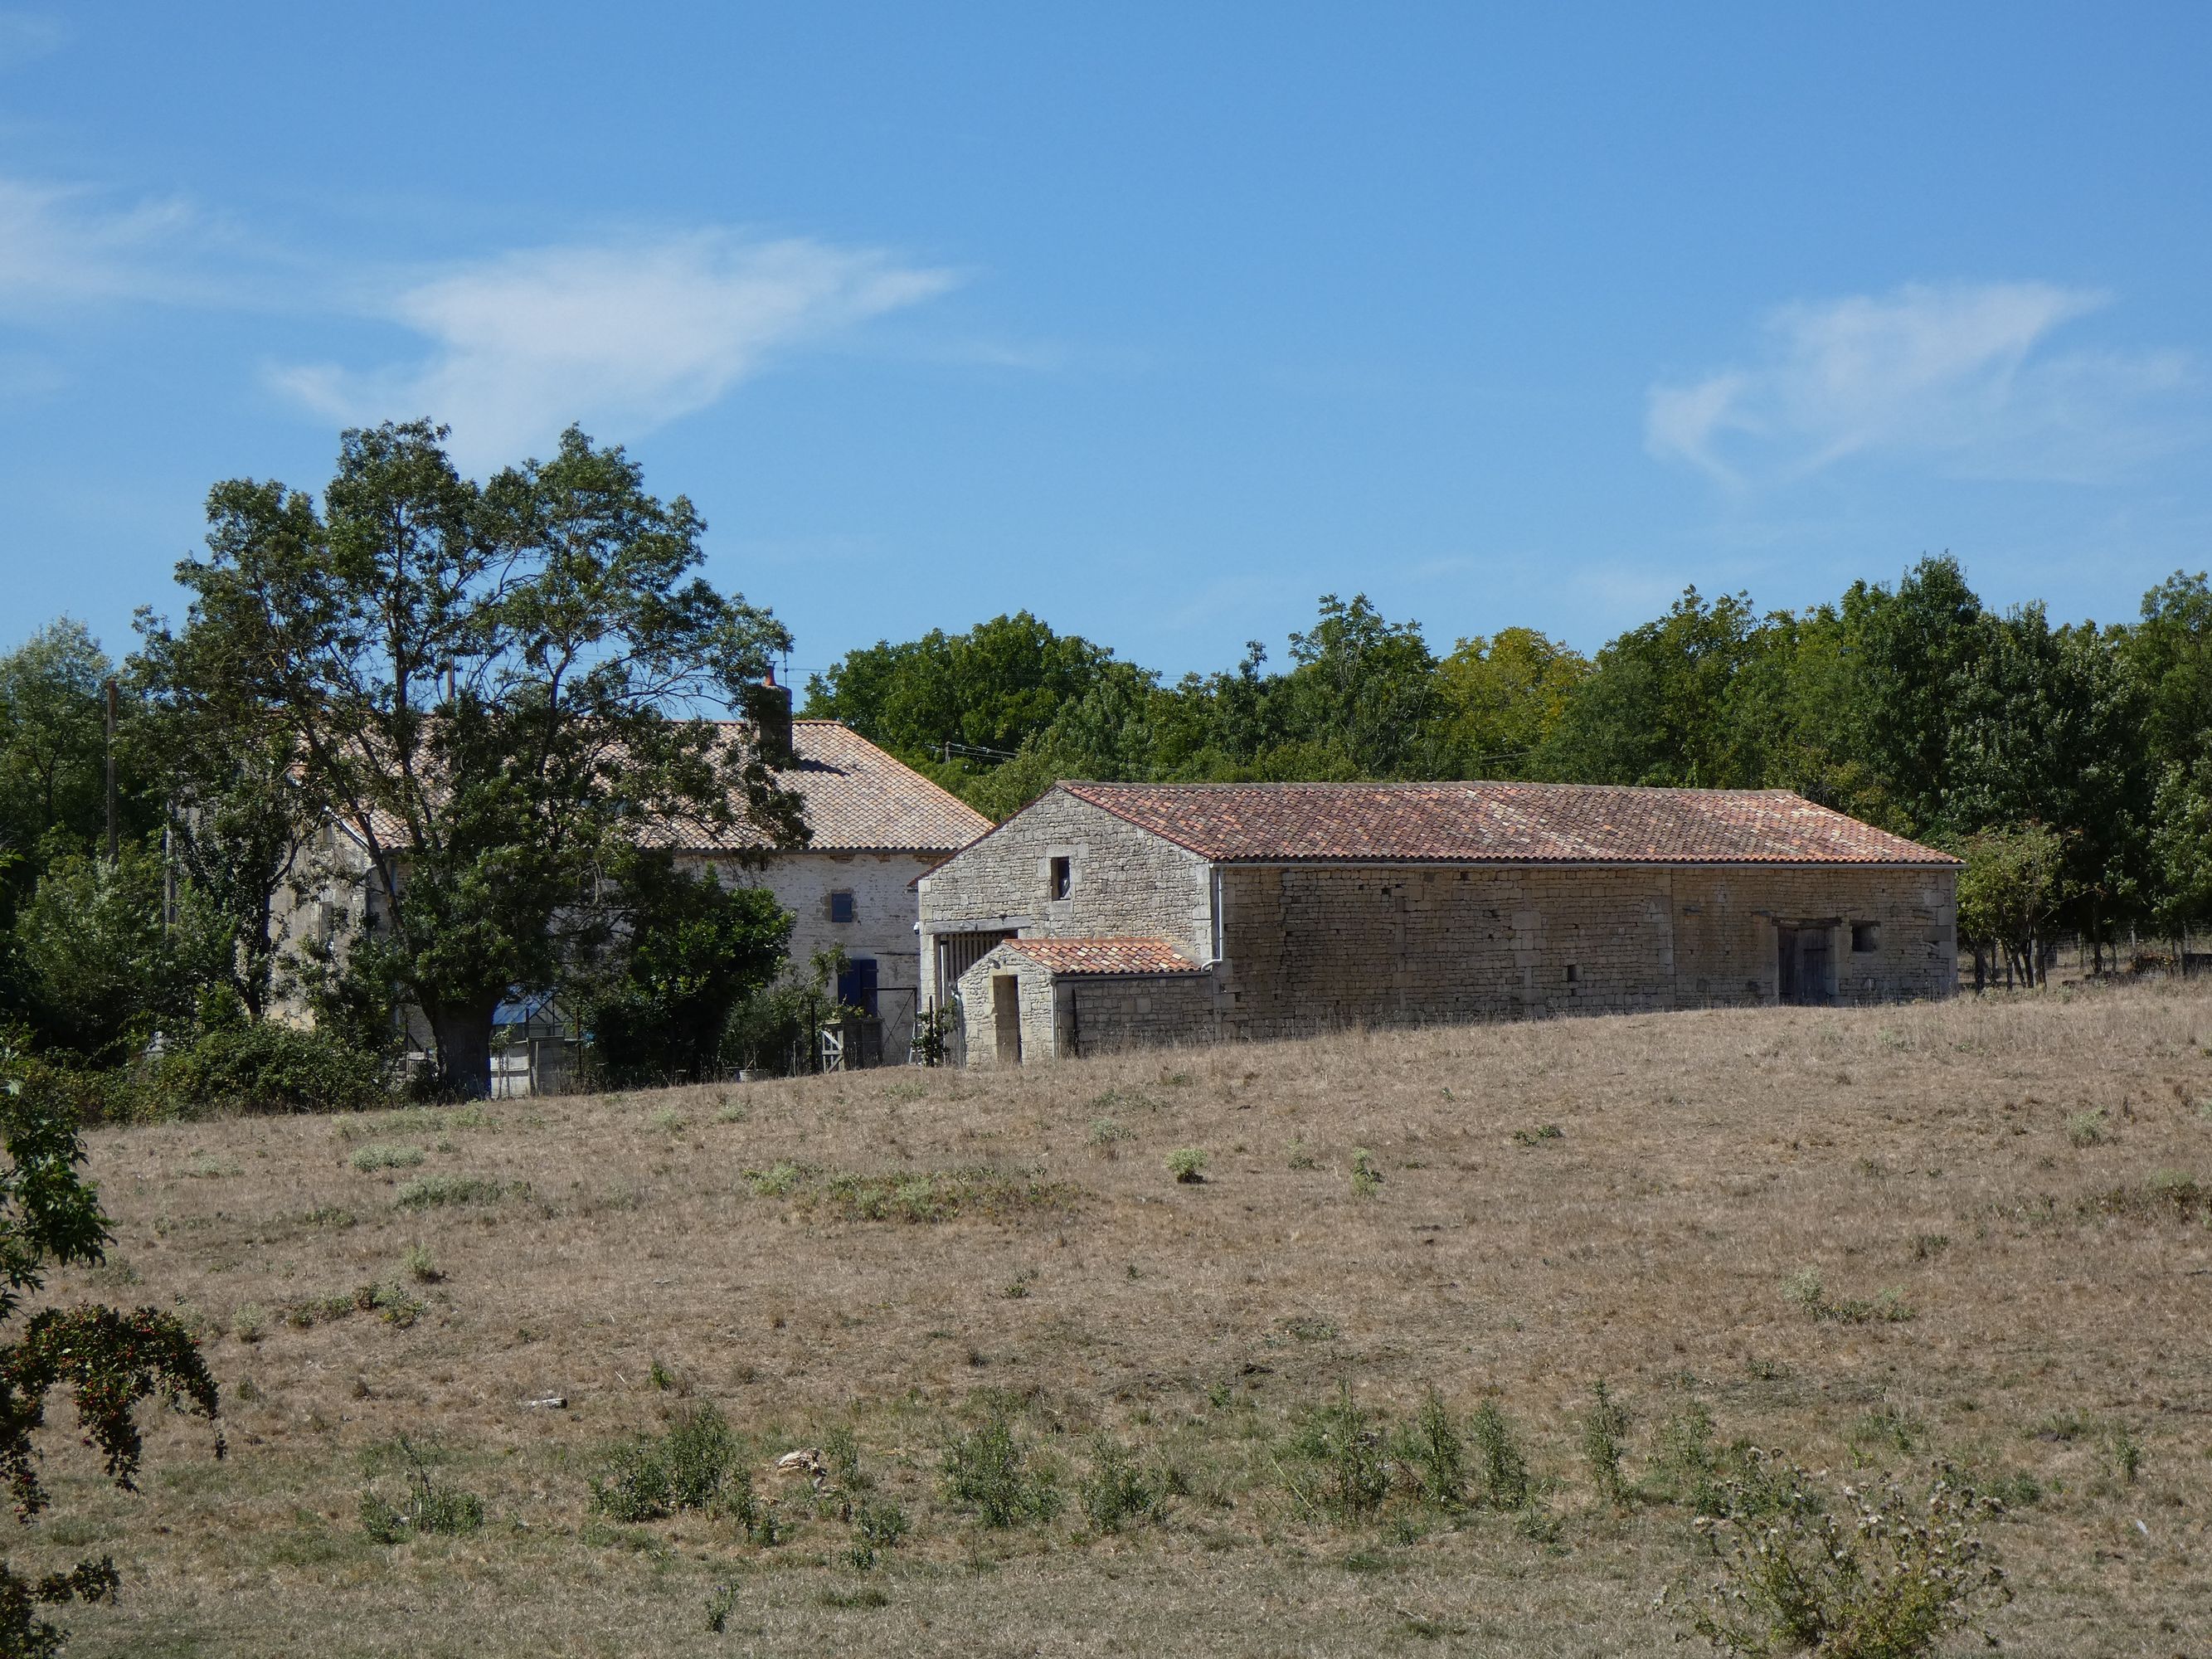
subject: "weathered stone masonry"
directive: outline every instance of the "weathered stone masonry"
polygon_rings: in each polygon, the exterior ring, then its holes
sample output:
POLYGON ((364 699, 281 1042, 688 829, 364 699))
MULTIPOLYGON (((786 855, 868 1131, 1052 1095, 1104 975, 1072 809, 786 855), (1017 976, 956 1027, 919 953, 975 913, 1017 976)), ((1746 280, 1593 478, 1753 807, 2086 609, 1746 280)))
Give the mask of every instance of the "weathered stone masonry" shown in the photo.
POLYGON ((1200 971, 1160 975, 1056 974, 1001 945, 957 977, 969 1063, 993 1064, 999 1050, 991 981, 1006 975, 1018 985, 1024 1060, 1161 1042, 1291 1036, 1333 1026, 1760 1005, 1783 997, 1783 959, 1803 937, 1814 953, 1801 1000, 1850 1004, 1946 996, 1956 991, 1955 866, 1901 842, 1917 860, 1595 861, 1209 859, 1063 789, 1051 793, 921 882, 925 963, 933 938, 1016 934, 1025 939, 1146 939, 1171 945, 1200 971), (1066 897, 1056 897, 1054 859, 1069 860, 1066 897))

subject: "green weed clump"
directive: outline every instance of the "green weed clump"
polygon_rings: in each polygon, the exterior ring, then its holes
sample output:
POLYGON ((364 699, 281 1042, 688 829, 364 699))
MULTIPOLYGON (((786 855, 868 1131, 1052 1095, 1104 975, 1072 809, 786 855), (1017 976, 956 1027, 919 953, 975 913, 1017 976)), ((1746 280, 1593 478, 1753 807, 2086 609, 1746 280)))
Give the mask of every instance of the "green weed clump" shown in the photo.
POLYGON ((1370 1199, 1378 1194, 1382 1184, 1382 1176, 1370 1152, 1364 1148, 1355 1148, 1351 1154, 1351 1187, 1355 1199, 1370 1199))
POLYGON ((373 1173, 380 1170, 414 1167, 424 1163, 427 1155, 422 1146, 380 1142, 356 1149, 349 1161, 356 1172, 373 1173))
POLYGON ((1471 1478, 1467 1443, 1437 1389, 1428 1388, 1412 1422, 1401 1431, 1395 1449, 1396 1459, 1425 1500, 1449 1510, 1458 1510, 1467 1504, 1471 1478))
POLYGON ((395 1206, 404 1209, 425 1209, 495 1201, 509 1190, 499 1182, 481 1177, 440 1172, 404 1183, 395 1196, 395 1206))
POLYGON ((1092 1439, 1091 1468, 1079 1484, 1079 1496, 1092 1528, 1103 1533, 1118 1533, 1126 1527, 1157 1520, 1164 1511, 1167 1482, 1147 1475, 1132 1451, 1114 1437, 1102 1433, 1092 1439))
POLYGON ((1916 1310, 1903 1300, 1900 1291, 1887 1288, 1871 1298, 1830 1298, 1819 1270, 1808 1266, 1788 1277, 1783 1285, 1784 1297, 1815 1321, 1856 1324, 1907 1322, 1916 1317, 1916 1310))
POLYGON ((1093 1155, 1110 1161, 1117 1157, 1120 1145, 1135 1139, 1134 1131, 1111 1117, 1101 1117, 1093 1121, 1088 1132, 1087 1143, 1093 1155))
POLYGON ((1956 1480, 1954 1471, 1942 1468, 1926 1491, 1911 1494, 1893 1481, 1871 1488, 1839 1486, 1840 1514, 1830 1509, 1809 1472, 1782 1457, 1755 1452, 1767 1488, 1782 1492, 1783 1502, 1755 1515, 1753 1497, 1727 1491, 1723 1517, 1696 1520, 1711 1567, 1701 1583, 1683 1580, 1658 1598, 1695 1633, 1727 1654, 1746 1656, 1803 1651, 1863 1659, 1923 1659, 1958 1632, 1977 1632, 1990 1641, 1982 1620, 2012 1594, 1981 1529, 2003 1506, 1956 1480))
POLYGON ((940 1223, 967 1216, 1000 1218, 1030 1211, 1069 1207, 1077 1194, 1068 1184, 1023 1178, 985 1167, 870 1175, 781 1162, 765 1171, 747 1171, 745 1177, 757 1195, 791 1198, 806 1208, 826 1207, 848 1220, 940 1223))
POLYGON ((1618 1508, 1626 1503, 1630 1492, 1622 1468, 1623 1443, 1630 1425, 1629 1412, 1613 1395, 1602 1377, 1593 1384, 1591 1401, 1582 1416, 1582 1449, 1595 1486, 1604 1501, 1618 1508))
POLYGON ((371 1487, 362 1498, 359 1514, 364 1533, 375 1543, 392 1546, 416 1534, 469 1535, 482 1528, 485 1512, 481 1498, 459 1486, 435 1480, 410 1443, 402 1437, 398 1445, 410 1464, 408 1494, 395 1506, 371 1487))
POLYGON ((1199 1147, 1183 1147, 1172 1152, 1166 1159, 1166 1167, 1176 1182, 1184 1184, 1202 1184, 1206 1179, 1205 1172, 1208 1159, 1207 1152, 1199 1147))
POLYGON ((1468 1433, 1475 1446, 1482 1476, 1482 1503, 1492 1509, 1516 1510, 1527 1507, 1534 1494, 1534 1481, 1518 1437, 1498 1402, 1486 1398, 1470 1421, 1468 1433))
POLYGON ((1285 1445, 1285 1457, 1279 1462, 1285 1490, 1301 1513, 1342 1523, 1364 1518, 1380 1509, 1392 1489, 1393 1467, 1383 1434, 1377 1428, 1374 1414, 1354 1401, 1348 1383, 1340 1383, 1336 1397, 1326 1406, 1309 1412, 1285 1445))
POLYGON ((594 1511, 623 1525, 662 1519, 682 1510, 701 1511, 735 1521, 750 1531, 757 1529, 760 1516, 749 1472, 743 1466, 740 1444, 719 1409, 705 1403, 678 1414, 660 1437, 619 1448, 612 1455, 606 1478, 592 1480, 591 1504, 594 1511))
POLYGON ((989 1404, 984 1422, 976 1428, 956 1435, 945 1449, 942 1468, 943 1488, 948 1502, 978 1516, 986 1527, 998 1528, 1048 1521, 1059 1512, 1062 1500, 1049 1467, 1040 1464, 1016 1435, 1011 1412, 1002 1401, 989 1404))

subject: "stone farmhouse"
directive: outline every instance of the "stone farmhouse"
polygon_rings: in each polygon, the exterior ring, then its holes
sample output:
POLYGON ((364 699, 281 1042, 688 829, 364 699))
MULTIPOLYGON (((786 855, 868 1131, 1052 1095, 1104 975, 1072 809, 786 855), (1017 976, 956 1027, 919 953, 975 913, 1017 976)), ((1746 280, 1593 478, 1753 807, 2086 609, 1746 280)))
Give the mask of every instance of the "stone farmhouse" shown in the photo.
MULTIPOLYGON (((781 786, 802 795, 811 841, 802 848, 768 851, 765 837, 748 824, 714 832, 686 824, 670 830, 677 866, 693 873, 712 869, 726 884, 765 887, 795 919, 788 952, 792 972, 804 973, 815 952, 839 946, 848 959, 836 985, 840 1001, 862 1011, 830 1034, 831 1063, 854 1067, 908 1060, 922 989, 914 906, 915 878, 992 828, 990 820, 838 721, 790 719, 787 691, 765 700, 757 737, 781 786)), ((494 1052, 494 1093, 516 1095, 559 1089, 574 1068, 578 1038, 572 1020, 545 994, 519 987, 517 996, 496 1015, 506 1039, 494 1052)), ((371 896, 362 849, 342 825, 326 826, 318 851, 326 884, 307 902, 293 899, 278 919, 279 945, 301 943, 313 929, 324 938, 364 921, 371 896)), ((427 1049, 428 1031, 411 1032, 412 1047, 427 1049)), ((283 1011, 297 1020, 307 1018, 304 1005, 283 1011)))
POLYGON ((677 841, 677 863, 695 872, 713 867, 727 884, 764 886, 795 919, 788 957, 794 970, 804 971, 814 953, 836 946, 846 951, 847 967, 838 980, 839 1001, 863 1010, 861 1020, 847 1033, 843 1064, 859 1066, 906 1061, 923 990, 913 890, 916 878, 991 829, 991 820, 836 720, 791 720, 787 743, 771 730, 762 734, 771 751, 789 755, 774 771, 781 785, 802 795, 812 837, 805 848, 772 852, 763 867, 746 868, 742 855, 766 842, 746 825, 711 840, 689 829, 677 841))
POLYGON ((1754 1005, 1863 1003, 1954 994, 1957 860, 1789 793, 1515 783, 1162 785, 1064 782, 920 879, 921 933, 933 1001, 956 1004, 967 1064, 1006 1064, 1146 1043, 1294 1035, 1335 1026, 1754 1005))

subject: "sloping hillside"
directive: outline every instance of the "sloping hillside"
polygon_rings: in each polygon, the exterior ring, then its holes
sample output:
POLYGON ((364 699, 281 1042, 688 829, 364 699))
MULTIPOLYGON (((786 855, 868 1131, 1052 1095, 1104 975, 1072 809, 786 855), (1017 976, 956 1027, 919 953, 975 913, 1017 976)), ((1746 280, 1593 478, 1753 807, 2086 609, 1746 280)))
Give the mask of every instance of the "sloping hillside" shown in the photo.
POLYGON ((75 1654, 1589 1653, 1659 1650, 1670 1633, 1651 1598, 1698 1561, 1682 1445, 1693 1417, 1823 1469, 1922 1469, 1941 1453, 2012 1499, 1990 1530, 2018 1594, 1994 1626, 2016 1653, 2171 1655, 2212 1647, 2212 1359, 2205 1338, 2212 1239, 2197 1177, 2212 1177, 2212 999, 2189 988, 1855 1012, 1785 1010, 1446 1030, 1099 1060, 993 1078, 915 1071, 362 1118, 232 1121, 97 1133, 92 1164, 118 1227, 109 1267, 58 1291, 173 1305, 200 1318, 225 1395, 232 1455, 214 1462, 203 1427, 161 1426, 143 1497, 106 1494, 65 1433, 51 1437, 61 1502, 18 1565, 112 1548, 126 1579, 119 1607, 71 1613, 75 1654), (1528 1508, 1455 1510, 1402 1494, 1340 1521, 1316 1512, 1296 1428, 1338 1389, 1401 1422, 1431 1386, 1460 1425, 1488 1398, 1519 1435, 1538 1479, 1528 1508), (758 1496, 643 1520, 636 1479, 609 1486, 622 1448, 705 1406, 726 1418, 758 1496), (1060 1494, 992 1528, 945 1487, 944 1449, 994 1405, 1060 1494), (476 1530, 378 1543, 363 1529, 363 1492, 402 1504, 417 1459, 430 1485, 482 1499, 476 1530), (1103 1431, 1166 1497, 1113 1534, 1085 1514, 1103 1431), (1600 1495, 1582 1429, 1597 1378, 1628 1411, 1623 1495, 1600 1495), (823 1449, 828 1492, 769 1469, 792 1448, 823 1449), (1169 1161, 1200 1148, 1205 1180, 1178 1182, 1169 1161), (860 1525, 878 1533, 873 1568, 853 1562, 860 1525))

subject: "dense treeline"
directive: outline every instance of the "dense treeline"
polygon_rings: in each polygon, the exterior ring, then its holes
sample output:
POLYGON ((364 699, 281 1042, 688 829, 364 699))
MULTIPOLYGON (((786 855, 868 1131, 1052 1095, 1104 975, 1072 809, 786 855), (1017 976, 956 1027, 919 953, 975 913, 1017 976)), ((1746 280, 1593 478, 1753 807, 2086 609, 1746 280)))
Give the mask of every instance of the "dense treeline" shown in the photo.
POLYGON ((1948 556, 1923 559, 1893 585, 1857 582, 1832 605, 1760 613, 1747 596, 1685 593, 1664 615, 1622 634, 1590 657, 1522 627, 1462 638, 1439 656, 1417 623, 1389 621, 1363 598, 1326 597, 1278 672, 1255 641, 1234 669, 1170 681, 1024 614, 853 652, 808 684, 809 712, 842 719, 1000 817, 1062 776, 1141 781, 1478 778, 1790 790, 1899 832, 1960 850, 1970 861, 1961 895, 1961 932, 1992 971, 2036 972, 2057 934, 2080 938, 2097 957, 2129 938, 2172 938, 2212 918, 2212 593, 2203 575, 2177 575, 2147 595, 2134 624, 2053 624, 2040 605, 1992 611, 1948 556))
MULTIPOLYGON (((556 987, 591 1018, 609 1079, 704 1074, 778 1048, 791 1011, 760 1001, 780 975, 789 920, 755 895, 682 879, 637 835, 648 813, 742 811, 786 839, 801 833, 757 756, 709 754, 677 714, 706 685, 738 702, 787 637, 770 617, 691 580, 700 527, 686 504, 645 495, 634 465, 572 433, 556 459, 468 485, 422 423, 351 434, 324 502, 244 480, 211 493, 210 556, 179 568, 194 605, 179 629, 148 616, 123 662, 64 618, 0 658, 0 1034, 77 1077, 135 1070, 140 1088, 340 1102, 359 1097, 362 1073, 330 1065, 331 1039, 364 1055, 392 1049, 402 1006, 428 1014, 444 1087, 480 1090, 492 1006, 515 986, 556 987), (279 903, 323 884, 332 823, 376 845, 354 880, 386 888, 383 927, 283 945, 273 923, 279 903), (267 1018, 283 994, 315 1009, 325 1039, 312 1044, 267 1018), (414 749, 434 766, 434 787, 392 761, 414 749)), ((2161 583, 2128 625, 2053 624, 2039 605, 1993 611, 1947 556, 1800 612, 1757 611, 1746 595, 1685 595, 1589 656, 1524 627, 1461 638, 1440 654, 1419 625, 1330 596, 1278 669, 1255 642, 1234 668, 1170 681, 1024 614, 854 651, 808 684, 808 712, 842 719, 1001 817, 1060 778, 1234 781, 1491 778, 1786 789, 1965 855, 1960 933, 1985 972, 2033 980, 2057 937, 2079 938, 2096 958, 2212 922, 2212 589, 2201 574, 2161 583)))

